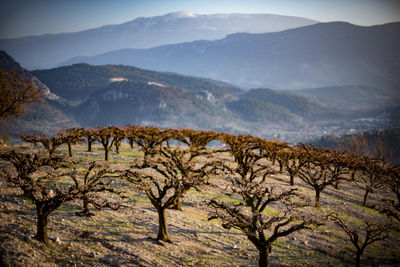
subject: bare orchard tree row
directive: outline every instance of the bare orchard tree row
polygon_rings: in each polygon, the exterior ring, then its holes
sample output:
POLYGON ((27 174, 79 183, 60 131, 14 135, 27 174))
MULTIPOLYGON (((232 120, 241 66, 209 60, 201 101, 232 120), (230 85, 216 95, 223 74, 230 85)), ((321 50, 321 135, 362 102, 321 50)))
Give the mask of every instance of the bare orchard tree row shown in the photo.
MULTIPOLYGON (((180 202, 185 193, 192 188, 203 191, 211 186, 221 194, 238 201, 234 202, 219 197, 208 200, 208 206, 212 209, 209 219, 220 219, 225 229, 236 228, 243 232, 259 252, 259 266, 269 266, 268 258, 274 241, 300 230, 314 228, 329 221, 345 232, 356 249, 356 262, 360 263, 360 258, 366 246, 371 243, 385 238, 399 219, 400 196, 399 169, 380 160, 345 152, 332 151, 307 145, 292 146, 278 141, 271 141, 258 137, 185 129, 161 129, 150 126, 145 127, 128 125, 124 127, 98 127, 94 129, 74 128, 57 133, 54 137, 40 136, 22 136, 24 141, 42 145, 49 154, 18 152, 14 149, 2 154, 1 158, 12 163, 14 172, 5 175, 9 181, 23 190, 25 195, 37 205, 38 219, 37 238, 45 243, 47 238, 43 236, 43 225, 49 213, 65 202, 74 199, 82 199, 84 204, 84 215, 89 214, 88 204, 96 199, 95 195, 101 192, 120 194, 112 185, 115 181, 128 182, 147 196, 157 212, 159 225, 157 241, 172 242, 168 232, 167 209, 173 208, 181 210, 180 202), (371 216, 376 219, 366 221, 366 237, 361 241, 362 234, 349 229, 354 229, 344 220, 345 216, 339 212, 326 214, 320 209, 322 193, 330 187, 340 190, 341 185, 353 183, 365 191, 359 205, 367 205, 369 196, 377 190, 386 190, 390 200, 376 202, 371 206, 381 212, 371 216), (116 171, 110 170, 106 163, 93 163, 86 167, 86 171, 78 175, 77 171, 65 166, 67 162, 72 162, 72 145, 86 140, 89 152, 94 141, 101 143, 104 149, 105 161, 109 160, 112 147, 119 153, 119 149, 124 140, 128 141, 132 148, 135 144, 143 153, 143 157, 134 157, 130 168, 116 171), (301 182, 315 192, 315 197, 313 202, 300 193, 294 186, 301 182), (287 187, 273 187, 271 178, 277 175, 289 177, 287 187), (68 145, 69 159, 62 159, 54 152, 62 144, 68 145), (60 179, 72 179, 69 187, 62 183, 67 188, 60 188, 56 181, 60 179), (218 183, 213 182, 217 177, 221 178, 218 183), (49 184, 53 193, 49 195, 49 184)), ((114 206, 98 202, 94 206, 114 206)))
POLYGON ((105 200, 100 201, 93 198, 93 194, 104 192, 121 194, 115 189, 111 185, 117 174, 110 167, 96 162, 91 162, 84 171, 77 169, 85 166, 80 162, 74 162, 63 157, 50 157, 43 152, 33 153, 16 149, 12 149, 0 152, 0 159, 7 161, 12 165, 1 170, 2 176, 13 186, 19 187, 23 191, 23 196, 31 200, 36 207, 37 219, 37 224, 36 239, 42 243, 49 244, 47 232, 48 216, 63 204, 74 199, 81 199, 94 204, 96 207, 100 208, 107 204, 108 208, 112 205, 105 200))

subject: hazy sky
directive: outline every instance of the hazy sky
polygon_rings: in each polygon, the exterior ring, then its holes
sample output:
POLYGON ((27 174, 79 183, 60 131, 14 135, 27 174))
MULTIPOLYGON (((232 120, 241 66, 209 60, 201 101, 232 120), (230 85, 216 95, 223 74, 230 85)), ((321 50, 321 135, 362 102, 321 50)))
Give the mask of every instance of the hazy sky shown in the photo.
POLYGON ((184 11, 202 14, 225 13, 267 13, 305 17, 324 22, 329 21, 346 21, 360 25, 368 25, 381 24, 400 20, 400 0, 1 0, 0 15, 0 38, 9 38, 50 33, 70 32, 83 30, 109 24, 117 24, 129 21, 142 16, 155 16, 177 11, 184 11))

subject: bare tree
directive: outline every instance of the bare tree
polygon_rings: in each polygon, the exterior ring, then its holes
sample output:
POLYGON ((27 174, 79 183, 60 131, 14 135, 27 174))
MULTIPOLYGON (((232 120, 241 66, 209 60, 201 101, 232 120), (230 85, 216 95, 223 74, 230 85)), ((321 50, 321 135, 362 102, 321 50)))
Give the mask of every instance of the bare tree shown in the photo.
POLYGON ((143 127, 138 125, 127 125, 126 128, 125 133, 126 131, 126 138, 128 139, 129 143, 129 144, 132 150, 134 148, 134 144, 138 133, 142 131, 143 127))
POLYGON ((343 150, 348 151, 352 154, 355 155, 362 155, 366 153, 367 153, 367 146, 368 142, 367 138, 366 133, 362 133, 359 135, 353 135, 350 137, 349 144, 347 145, 342 145, 339 147, 343 150))
POLYGON ((15 116, 18 116, 26 112, 25 109, 26 105, 33 102, 38 102, 43 96, 42 92, 34 83, 28 76, 27 74, 23 72, 21 73, 13 71, 7 71, 0 68, 0 120, 8 119, 15 116))
POLYGON ((80 136, 85 137, 87 142, 88 148, 87 152, 92 152, 92 145, 96 140, 95 135, 96 137, 96 130, 92 129, 84 128, 80 128, 80 136))
POLYGON ((182 129, 172 134, 175 138, 189 146, 190 149, 194 151, 194 154, 198 155, 197 154, 206 152, 207 148, 206 146, 212 141, 217 139, 219 135, 218 133, 211 131, 203 131, 188 129, 182 129))
POLYGON ((242 231, 257 249, 259 253, 259 266, 269 266, 269 254, 272 248, 272 245, 278 238, 286 236, 303 229, 310 229, 311 226, 322 225, 315 217, 309 216, 304 216, 304 213, 300 212, 299 198, 294 189, 276 194, 271 190, 266 188, 258 191, 249 188, 242 191, 242 195, 248 196, 240 204, 228 203, 215 200, 211 200, 208 204, 216 210, 211 214, 209 220, 216 219, 220 219, 224 228, 228 229, 233 228, 242 231), (268 215, 263 212, 268 205, 279 201, 280 207, 280 215, 268 215), (271 233, 268 236, 267 232, 271 233))
POLYGON ((229 180, 229 185, 223 189, 224 194, 240 199, 240 203, 225 202, 214 199, 208 203, 214 210, 210 215, 210 219, 221 219, 223 227, 228 229, 235 228, 243 232, 251 242, 255 245, 259 252, 259 266, 269 266, 269 254, 271 250, 272 243, 281 237, 289 235, 294 232, 307 228, 318 223, 312 216, 305 216, 306 212, 298 210, 308 205, 308 201, 299 195, 294 188, 286 191, 276 189, 268 186, 269 175, 277 172, 266 160, 263 155, 262 147, 264 142, 262 139, 249 136, 244 136, 222 135, 221 140, 228 146, 228 150, 234 159, 234 162, 226 162, 221 170, 225 173, 224 179, 229 180), (279 205, 278 212, 269 214, 264 212, 272 205, 279 205), (266 234, 269 229, 271 234, 266 234))
POLYGON ((151 126, 142 127, 129 130, 127 138, 132 142, 135 142, 142 150, 144 154, 144 157, 145 163, 149 157, 154 155, 158 153, 161 145, 167 140, 169 139, 169 133, 164 130, 160 130, 159 128, 151 126))
POLYGON ((171 242, 168 231, 167 224, 166 210, 175 205, 184 192, 193 187, 197 188, 206 181, 208 173, 212 171, 213 167, 212 162, 197 167, 183 158, 188 154, 178 148, 175 152, 169 153, 165 153, 166 156, 159 155, 155 155, 150 159, 136 159, 130 170, 124 172, 123 177, 145 192, 154 207, 157 211, 158 215, 159 228, 156 240, 162 241, 171 242), (176 166, 182 163, 189 164, 186 166, 176 166))
POLYGON ((394 218, 400 224, 400 171, 399 166, 387 166, 388 170, 387 169, 387 174, 384 178, 384 183, 386 188, 387 188, 395 195, 395 199, 382 199, 375 205, 375 209, 391 218, 394 218))
MULTIPOLYGON (((104 208, 109 208, 113 210, 117 210, 121 207, 120 203, 111 202, 104 198, 98 197, 98 192, 87 191, 83 193, 81 198, 83 203, 83 211, 74 213, 79 216, 95 216, 90 210, 89 205, 91 204, 95 209, 100 210, 104 208)), ((107 173, 110 178, 116 178, 112 176, 116 176, 121 173, 118 171, 113 171, 99 163, 91 162, 88 167, 82 175, 82 187, 91 187, 94 181, 96 183, 95 176, 103 176, 107 173)), ((108 179, 108 181, 103 181, 105 186, 103 192, 120 196, 122 195, 122 191, 116 189, 114 184, 112 187, 111 184, 116 179, 108 179)))
POLYGON ((34 135, 21 135, 20 138, 24 141, 29 143, 33 143, 36 147, 37 144, 42 144, 44 148, 48 151, 49 155, 49 157, 53 157, 55 153, 55 150, 63 144, 65 143, 65 140, 61 138, 56 136, 54 137, 49 137, 45 135, 38 136, 34 135))
POLYGON ((80 128, 70 128, 72 129, 67 129, 63 131, 61 131, 56 134, 56 138, 58 137, 63 143, 67 144, 68 149, 68 153, 69 157, 72 157, 72 145, 77 143, 83 141, 82 133, 80 128))
POLYGON ((281 156, 281 151, 286 151, 289 147, 287 143, 283 143, 278 141, 279 140, 268 141, 264 139, 260 138, 257 138, 259 143, 260 143, 260 147, 263 151, 263 155, 267 158, 275 165, 276 160, 277 161, 279 166, 279 172, 283 171, 284 164, 284 160, 281 156))
POLYGON ((109 154, 114 142, 118 140, 115 138, 118 134, 119 132, 119 128, 114 126, 109 126, 107 127, 97 127, 96 130, 96 141, 99 141, 103 146, 105 153, 105 160, 108 161, 109 159, 109 154))
POLYGON ((224 228, 236 228, 243 232, 251 242, 255 245, 259 252, 259 266, 269 266, 269 254, 271 250, 272 243, 281 237, 289 235, 294 232, 319 224, 314 216, 305 216, 306 213, 303 208, 308 205, 308 201, 299 195, 294 188, 286 191, 282 191, 268 186, 268 175, 276 173, 271 166, 266 164, 261 152, 257 147, 257 139, 247 136, 236 136, 226 135, 223 139, 235 161, 234 163, 227 163, 223 166, 223 170, 229 183, 228 187, 223 189, 224 194, 240 199, 240 203, 225 202, 214 199, 208 203, 214 210, 211 214, 209 219, 220 219, 224 228), (264 213, 272 204, 279 205, 279 212, 273 213, 264 213), (271 234, 266 234, 269 229, 271 234))
POLYGON ((362 205, 367 207, 367 201, 369 193, 373 193, 377 189, 382 188, 386 185, 387 181, 386 177, 389 175, 390 170, 384 162, 365 156, 359 156, 356 166, 356 172, 353 181, 357 186, 364 190, 364 193, 362 205))
POLYGON ((360 266, 361 258, 364 253, 365 249, 371 244, 378 241, 386 239, 391 231, 392 231, 394 226, 391 221, 384 217, 380 215, 376 214, 372 214, 368 212, 364 211, 362 216, 356 219, 361 220, 362 225, 355 222, 352 218, 348 216, 344 216, 337 213, 332 213, 328 215, 328 218, 338 226, 342 231, 346 233, 350 241, 355 249, 355 264, 357 267, 360 266))
POLYGON ((393 166, 395 167, 390 167, 390 169, 387 175, 386 176, 386 184, 390 189, 397 199, 397 203, 394 204, 395 207, 400 210, 400 170, 399 166, 393 166))
POLYGON ((217 133, 210 131, 197 131, 189 129, 175 130, 167 129, 167 142, 173 140, 177 140, 187 145, 187 148, 166 146, 161 146, 160 152, 176 171, 186 182, 180 196, 176 199, 176 203, 171 207, 172 209, 181 210, 181 200, 183 195, 192 188, 200 191, 199 186, 208 184, 207 179, 208 174, 212 172, 221 162, 216 159, 213 155, 215 151, 210 150, 206 147, 208 143, 217 138, 217 133))
POLYGON ((123 140, 127 137, 127 133, 126 128, 122 127, 115 127, 114 134, 114 145, 116 153, 119 154, 120 152, 120 148, 123 140))
POLYGON ((290 180, 290 185, 294 187, 294 179, 297 174, 299 168, 301 168, 306 162, 306 158, 303 154, 303 150, 298 148, 299 147, 288 147, 279 151, 278 155, 276 156, 279 158, 288 174, 289 174, 290 180))
POLYGON ((157 211, 158 215, 158 221, 159 225, 157 237, 157 241, 162 241, 171 242, 169 235, 167 226, 166 209, 172 206, 176 202, 176 198, 178 198, 182 187, 179 179, 175 172, 169 173, 170 170, 166 169, 162 164, 158 164, 156 161, 150 160, 139 159, 133 164, 131 169, 124 172, 123 177, 134 184, 140 189, 144 191, 157 211), (150 167, 153 170, 149 170, 150 167))
POLYGON ((314 189, 315 193, 315 207, 320 207, 320 200, 321 192, 328 186, 337 184, 341 180, 349 179, 349 167, 347 161, 348 159, 343 152, 332 151, 325 149, 302 145, 301 149, 303 150, 302 157, 304 157, 305 163, 300 166, 297 170, 297 174, 300 179, 314 189))
POLYGON ((233 158, 236 165, 231 171, 237 172, 241 177, 245 177, 249 176, 248 179, 253 179, 257 176, 262 175, 265 179, 267 175, 276 173, 272 167, 266 163, 266 159, 261 148, 264 144, 264 139, 241 135, 237 136, 226 134, 221 134, 219 138, 227 147, 228 152, 230 153, 233 158))
POLYGON ((22 189, 24 196, 33 201, 36 206, 37 216, 37 226, 36 239, 42 243, 49 244, 47 232, 48 218, 51 212, 57 209, 64 203, 74 199, 78 199, 91 192, 102 192, 106 190, 109 183, 105 182, 105 178, 110 178, 110 172, 108 168, 104 167, 92 176, 86 175, 88 181, 84 184, 81 183, 81 178, 76 171, 72 171, 67 168, 65 159, 58 157, 49 157, 40 152, 36 154, 23 152, 13 149, 0 154, 1 159, 5 160, 11 163, 13 168, 4 169, 6 181, 22 189), (57 183, 62 178, 64 179, 69 178, 71 183, 57 183))

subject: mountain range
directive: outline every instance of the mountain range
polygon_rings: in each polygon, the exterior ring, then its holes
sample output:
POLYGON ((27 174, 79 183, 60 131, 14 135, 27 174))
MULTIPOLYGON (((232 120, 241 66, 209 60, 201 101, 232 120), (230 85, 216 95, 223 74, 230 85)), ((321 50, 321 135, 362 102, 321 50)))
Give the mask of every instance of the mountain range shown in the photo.
POLYGON ((202 15, 181 11, 160 16, 152 17, 141 17, 119 25, 110 25, 78 32, 71 33, 49 34, 38 36, 30 36, 21 38, 0 40, 0 49, 5 50, 27 69, 33 69, 53 67, 75 56, 89 56, 124 48, 146 48, 168 44, 186 42, 197 40, 212 40, 224 38, 227 34, 242 32, 256 33, 273 32, 312 24, 317 22, 304 18, 266 14, 224 14, 202 15))
POLYGON ((173 73, 158 72, 141 69, 129 66, 115 65, 93 66, 86 64, 74 64, 74 65, 45 70, 40 70, 32 71, 33 75, 46 83, 52 90, 57 95, 69 101, 81 101, 96 92, 96 90, 105 88, 114 82, 133 81, 161 87, 173 87, 200 93, 212 93, 213 97, 220 98, 228 97, 229 94, 236 95, 241 93, 242 89, 229 84, 213 80, 195 77, 185 76, 173 73))
POLYGON ((343 22, 332 22, 330 23, 320 23, 279 32, 258 34, 242 33, 232 34, 221 40, 209 41, 198 41, 168 45, 147 49, 124 49, 89 57, 76 57, 64 63, 66 65, 82 62, 95 65, 112 64, 122 64, 160 71, 170 71, 187 75, 193 75, 225 81, 246 88, 263 87, 277 89, 296 89, 357 84, 398 91, 400 85, 400 23, 391 23, 377 26, 363 27, 343 22))
MULTIPOLYGON (((41 133, 52 134, 55 130, 66 127, 93 127, 99 125, 120 125, 131 124, 154 125, 161 127, 186 127, 255 135, 295 142, 328 134, 338 134, 350 131, 392 126, 399 122, 400 78, 400 37, 399 33, 400 23, 363 27, 341 22, 315 24, 278 32, 257 34, 247 33, 232 34, 223 39, 211 41, 196 41, 144 49, 124 49, 92 57, 76 57, 56 68, 30 71, 29 75, 47 93, 42 105, 35 104, 29 107, 29 112, 23 116, 8 122, 0 121, 0 131, 14 135, 24 133, 41 133)), ((20 65, 3 50, 0 54, 0 67, 11 70, 21 69, 20 65)), ((169 20, 164 15, 157 19, 171 21, 198 16, 185 13, 174 13, 169 20)), ((25 52, 37 56, 30 49, 25 52)))
MULTIPOLYGON (((379 109, 373 106, 358 104, 358 108, 346 109, 343 104, 340 109, 327 103, 335 103, 334 87, 299 91, 278 91, 265 88, 253 89, 246 91, 231 85, 213 80, 168 73, 155 72, 127 66, 108 65, 104 66, 93 66, 85 64, 77 64, 58 68, 33 72, 34 77, 47 84, 55 98, 46 98, 41 105, 37 104, 30 106, 27 114, 13 120, 0 123, 0 131, 14 136, 23 133, 50 134, 59 129, 67 127, 93 127, 99 125, 115 125, 136 124, 178 128, 183 127, 259 135, 269 138, 279 137, 285 141, 298 142, 309 136, 318 137, 325 133, 356 126, 365 127, 371 124, 367 121, 359 123, 352 121, 364 115, 373 116, 381 114, 386 109, 393 106, 391 116, 397 121, 398 108, 388 102, 379 109), (317 99, 327 92, 325 103, 317 99)), ((349 95, 353 94, 372 92, 370 99, 366 102, 367 97, 363 98, 364 103, 373 103, 375 95, 383 95, 377 88, 348 87, 349 95)), ((378 125, 377 121, 373 121, 372 125, 378 125)), ((340 91, 344 88, 335 87, 340 91)), ((341 103, 340 98, 335 101, 341 103)))
MULTIPOLYGON (((255 101, 251 97, 247 97, 242 89, 225 83, 212 80, 169 73, 164 73, 144 70, 133 67, 117 65, 93 66, 86 64, 75 64, 75 65, 46 70, 33 71, 32 73, 51 87, 53 92, 61 97, 59 101, 64 105, 63 111, 71 113, 82 125, 94 126, 111 124, 124 125, 129 123, 142 124, 153 124, 165 127, 186 127, 219 130, 242 131, 256 126, 255 122, 271 123, 275 125, 283 125, 302 121, 302 117, 292 112, 279 103, 275 104, 273 99, 257 99, 261 106, 250 105, 248 111, 236 107, 244 102, 255 101)), ((302 97, 297 97, 299 101, 311 106, 316 105, 302 97)), ((283 98, 290 97, 280 93, 275 93, 283 98)), ((298 104, 293 101, 293 105, 298 104)))
MULTIPOLYGON (((33 71, 30 75, 52 90, 41 103, 29 106, 27 114, 10 121, 1 121, 0 131, 14 136, 20 134, 50 134, 59 129, 67 127, 94 127, 98 125, 124 125, 128 124, 155 125, 162 127, 185 127, 250 134, 257 134, 271 137, 278 131, 293 128, 293 124, 301 130, 309 121, 318 119, 328 113, 338 115, 338 111, 310 101, 304 96, 298 96, 288 92, 280 92, 269 89, 257 89, 246 91, 226 83, 208 79, 144 70, 133 67, 116 65, 94 66, 86 64, 75 64, 75 65, 46 70, 33 71)), ((0 62, 8 62, 0 67, 5 68, 21 67, 3 51, 0 55, 0 62)))

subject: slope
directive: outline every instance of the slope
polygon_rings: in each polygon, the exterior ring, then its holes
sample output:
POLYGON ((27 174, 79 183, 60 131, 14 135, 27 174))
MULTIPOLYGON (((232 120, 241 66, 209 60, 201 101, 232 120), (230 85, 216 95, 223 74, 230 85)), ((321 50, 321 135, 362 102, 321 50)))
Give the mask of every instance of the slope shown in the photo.
POLYGON ((56 101, 59 97, 52 93, 46 85, 30 73, 21 67, 19 63, 18 63, 4 51, 0 51, 0 68, 10 71, 25 72, 23 73, 37 85, 44 93, 44 98, 41 103, 33 103, 27 106, 27 112, 21 116, 7 120, 0 121, 0 134, 8 134, 13 137, 15 137, 20 134, 29 134, 33 133, 38 134, 51 134, 55 131, 64 128, 76 127, 78 125, 74 119, 63 111, 61 106, 58 105, 56 101))
POLYGON ((240 96, 243 98, 256 99, 263 102, 270 103, 281 106, 285 108, 291 112, 305 118, 310 117, 326 115, 330 113, 333 114, 338 115, 338 111, 331 110, 320 104, 313 102, 307 98, 303 96, 288 92, 284 91, 278 91, 270 89, 262 88, 257 89, 253 89, 240 96))
POLYGON ((168 73, 164 73, 145 70, 127 66, 117 66, 113 65, 101 66, 93 66, 86 64, 75 64, 75 65, 46 70, 41 70, 33 71, 32 73, 47 84, 56 94, 68 100, 76 101, 84 99, 94 93, 96 90, 104 88, 114 81, 127 80, 174 87, 196 92, 211 93, 217 99, 228 97, 241 93, 241 89, 231 85, 211 80, 168 73))
POLYGON ((304 89, 295 92, 298 93, 309 96, 323 104, 337 107, 341 109, 350 110, 368 110, 382 108, 386 108, 398 104, 400 100, 400 92, 393 92, 379 88, 369 86, 357 85, 346 85, 344 86, 332 86, 320 88, 304 89))
POLYGON ((214 129, 219 129, 224 128, 224 124, 229 123, 229 119, 230 115, 212 102, 201 98, 195 93, 168 86, 157 84, 153 84, 137 81, 123 81, 109 84, 106 88, 99 90, 94 93, 74 111, 81 124, 93 126, 100 125, 107 125, 111 124, 120 125, 132 124, 157 125, 164 127, 188 127, 214 129))

